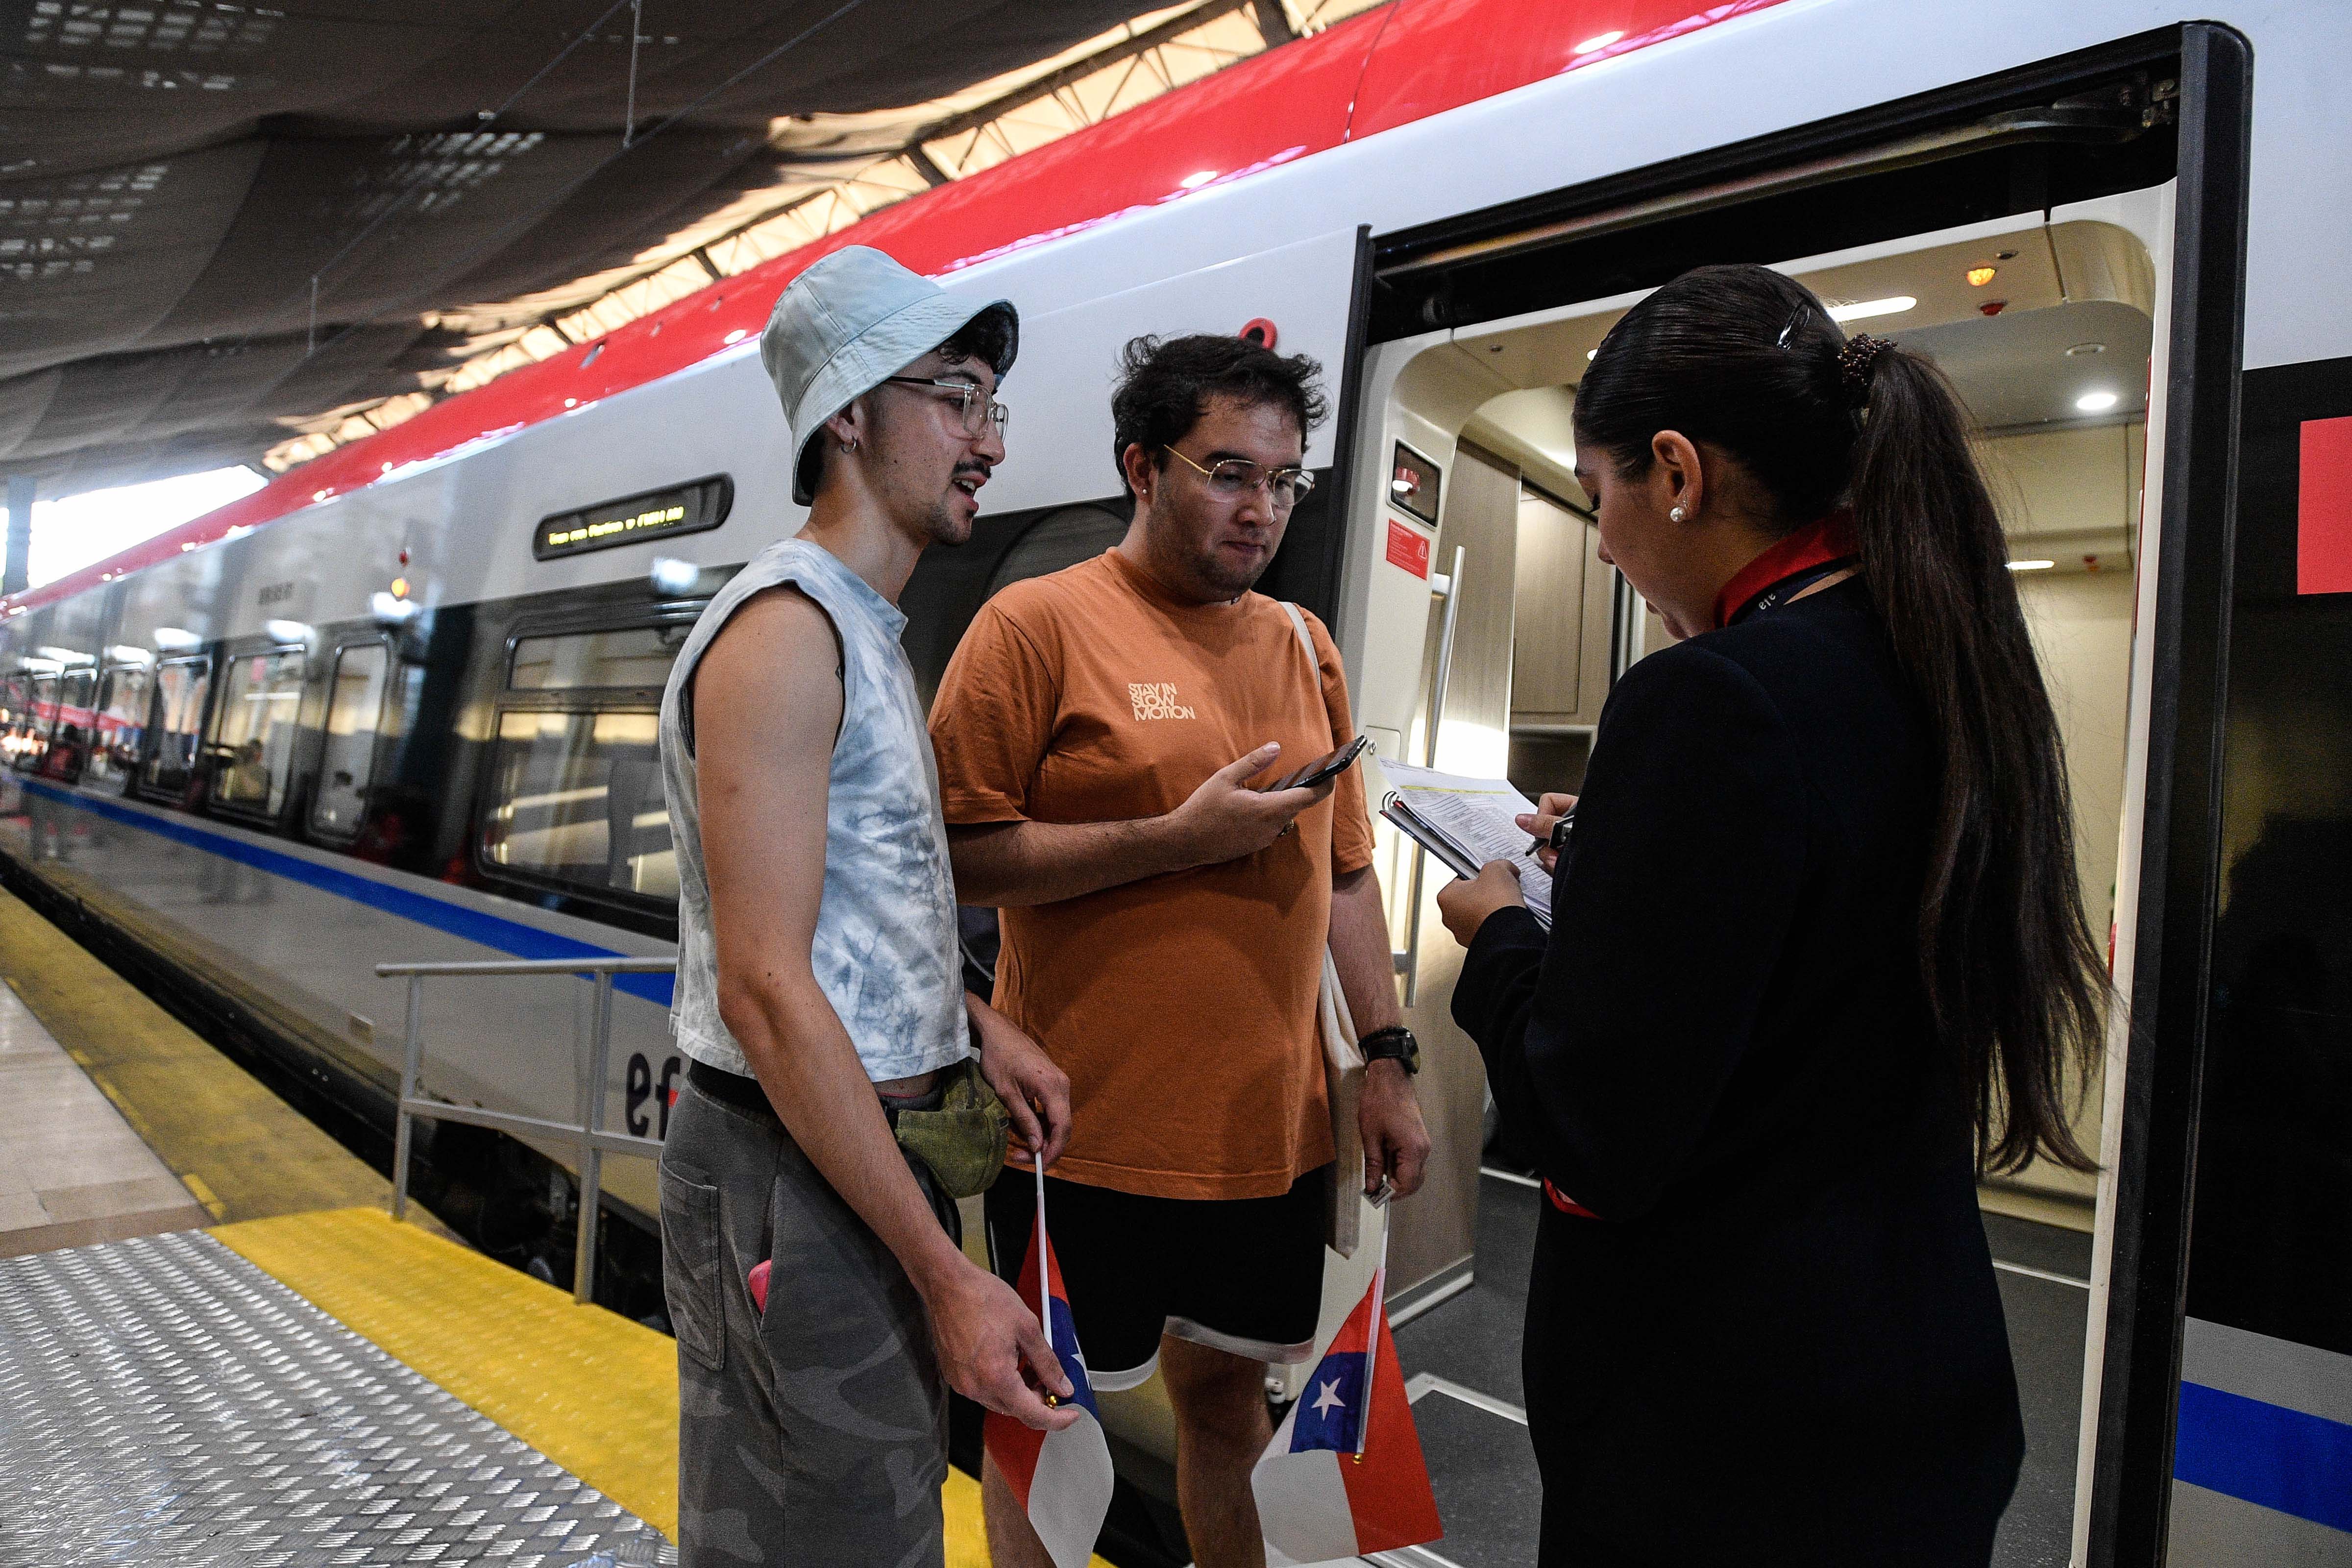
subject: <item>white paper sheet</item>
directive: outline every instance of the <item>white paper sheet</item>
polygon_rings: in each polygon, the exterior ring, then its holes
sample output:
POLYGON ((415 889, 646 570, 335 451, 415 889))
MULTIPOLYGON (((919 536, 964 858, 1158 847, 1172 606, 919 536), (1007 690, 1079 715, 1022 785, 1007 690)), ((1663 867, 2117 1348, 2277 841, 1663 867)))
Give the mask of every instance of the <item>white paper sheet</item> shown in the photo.
POLYGON ((1533 812, 1536 806, 1506 780, 1455 775, 1381 759, 1380 765, 1392 790, 1426 820, 1442 828, 1483 863, 1499 858, 1511 861, 1519 873, 1523 899, 1549 923, 1553 878, 1533 857, 1530 835, 1516 824, 1516 816, 1533 812))

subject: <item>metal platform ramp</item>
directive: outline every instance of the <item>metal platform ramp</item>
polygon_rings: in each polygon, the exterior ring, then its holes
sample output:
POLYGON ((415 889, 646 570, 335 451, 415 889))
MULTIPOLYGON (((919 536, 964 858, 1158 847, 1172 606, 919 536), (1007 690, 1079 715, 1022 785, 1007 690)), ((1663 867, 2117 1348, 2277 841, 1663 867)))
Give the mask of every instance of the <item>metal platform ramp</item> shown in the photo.
POLYGON ((69 1568, 83 1564, 238 1564, 242 1568, 493 1563, 532 1568, 676 1563, 676 1548, 622 1506, 341 1324, 207 1234, 183 1232, 0 1261, 0 1561, 69 1568))

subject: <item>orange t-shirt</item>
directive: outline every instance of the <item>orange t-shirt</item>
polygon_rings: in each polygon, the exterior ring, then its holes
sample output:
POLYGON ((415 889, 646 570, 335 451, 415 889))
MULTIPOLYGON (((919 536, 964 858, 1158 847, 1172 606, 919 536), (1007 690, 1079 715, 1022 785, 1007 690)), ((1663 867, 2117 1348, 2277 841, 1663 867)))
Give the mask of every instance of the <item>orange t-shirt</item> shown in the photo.
MULTIPOLYGON (((1059 903, 1003 910, 995 1005, 1042 1043, 1073 1082, 1073 1131, 1056 1176, 1146 1195, 1218 1200, 1274 1195, 1333 1156, 1317 1013, 1334 875, 1370 864, 1372 842, 1360 768, 1351 766, 1330 798, 1298 816, 1296 831, 1244 858, 1121 885, 1059 903)), ((983 606, 948 668, 929 721, 947 822, 957 826, 1016 821, 1079 824, 1151 817, 1179 807, 1211 773, 1270 740, 1285 748, 1262 784, 1354 738, 1342 665, 1326 629, 1307 615, 1318 668, 1313 673, 1281 604, 1252 592, 1231 605, 1197 605, 1177 599, 1116 550, 1071 569, 1010 585, 983 606)))

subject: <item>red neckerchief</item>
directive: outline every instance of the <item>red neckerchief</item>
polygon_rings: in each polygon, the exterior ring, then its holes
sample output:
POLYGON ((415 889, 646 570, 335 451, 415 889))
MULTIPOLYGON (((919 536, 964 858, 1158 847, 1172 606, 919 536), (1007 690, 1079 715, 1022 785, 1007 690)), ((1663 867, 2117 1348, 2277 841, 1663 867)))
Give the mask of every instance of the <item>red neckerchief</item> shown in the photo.
POLYGON ((1585 1218, 1597 1219, 1601 1217, 1561 1192, 1546 1177, 1542 1183, 1542 1191, 1552 1205, 1562 1213, 1585 1218))
POLYGON ((1799 573, 1856 554, 1851 511, 1841 508, 1788 535, 1754 558, 1726 584, 1716 600, 1714 623, 1717 630, 1728 625, 1741 608, 1769 587, 1799 573))

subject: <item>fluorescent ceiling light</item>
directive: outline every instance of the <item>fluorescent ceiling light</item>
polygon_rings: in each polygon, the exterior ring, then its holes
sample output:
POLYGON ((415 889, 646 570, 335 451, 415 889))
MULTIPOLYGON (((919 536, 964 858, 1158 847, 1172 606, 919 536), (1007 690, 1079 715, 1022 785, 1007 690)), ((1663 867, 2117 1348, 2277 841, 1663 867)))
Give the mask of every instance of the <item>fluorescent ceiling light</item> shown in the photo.
POLYGON ((163 626, 154 629, 152 639, 159 648, 168 651, 191 649, 201 646, 203 639, 194 633, 182 628, 163 626))
POLYGON ((1908 311, 1918 303, 1914 296, 1894 296, 1830 307, 1829 313, 1832 320, 1840 323, 1908 311))
POLYGON ((2119 403, 2119 395, 2112 391, 2101 390, 2085 393, 2076 399, 2075 407, 2080 411, 2087 413, 2101 413, 2113 409, 2119 403))
POLYGON ((1591 37, 1575 45, 1572 53, 1578 57, 1605 48, 1622 40, 1626 36, 1622 29, 1607 31, 1591 37))
POLYGON ((2042 559, 2034 560, 2014 560, 2007 563, 2008 569, 2013 572, 2034 571, 2054 568, 2054 560, 2042 559))

